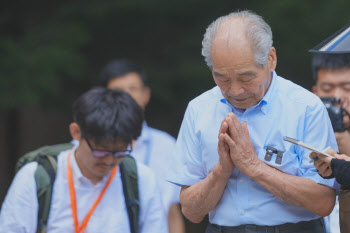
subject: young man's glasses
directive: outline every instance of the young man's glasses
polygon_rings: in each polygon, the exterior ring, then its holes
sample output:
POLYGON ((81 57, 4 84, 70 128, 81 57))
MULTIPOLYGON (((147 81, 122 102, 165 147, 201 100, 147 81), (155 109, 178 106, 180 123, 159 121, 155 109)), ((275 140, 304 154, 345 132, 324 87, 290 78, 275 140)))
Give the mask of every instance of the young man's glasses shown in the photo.
POLYGON ((132 150, 131 144, 128 148, 130 149, 117 151, 112 152, 108 151, 94 150, 91 145, 88 139, 86 137, 85 139, 88 145, 91 150, 94 157, 101 158, 107 155, 111 155, 115 158, 121 158, 130 155, 130 154, 132 150))

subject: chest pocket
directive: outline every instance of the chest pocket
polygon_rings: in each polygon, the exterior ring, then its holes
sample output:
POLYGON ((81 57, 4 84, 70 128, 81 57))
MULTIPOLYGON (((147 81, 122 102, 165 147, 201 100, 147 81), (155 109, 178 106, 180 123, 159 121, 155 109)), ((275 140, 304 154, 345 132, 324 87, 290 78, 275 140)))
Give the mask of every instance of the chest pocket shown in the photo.
POLYGON ((260 160, 261 160, 270 166, 275 168, 285 173, 293 175, 297 175, 299 167, 300 162, 300 158, 298 154, 291 150, 293 148, 289 148, 289 150, 285 151, 282 149, 274 147, 277 150, 272 153, 270 161, 269 161, 265 159, 267 151, 267 146, 265 146, 265 147, 259 150, 258 156, 260 160))

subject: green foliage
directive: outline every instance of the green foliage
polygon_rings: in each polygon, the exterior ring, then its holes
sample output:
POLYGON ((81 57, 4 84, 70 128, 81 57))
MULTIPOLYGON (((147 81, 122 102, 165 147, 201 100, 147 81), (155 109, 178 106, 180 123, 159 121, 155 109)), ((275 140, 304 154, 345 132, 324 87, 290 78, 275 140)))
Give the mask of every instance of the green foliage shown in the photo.
POLYGON ((274 44, 277 50, 278 60, 277 73, 308 88, 312 85, 310 66, 311 55, 306 52, 349 21, 348 10, 350 6, 350 1, 293 1, 289 0, 275 1, 270 0, 264 1, 255 0, 245 1, 219 0, 162 1, 158 0, 86 1, 78 0, 76 1, 61 1, 54 4, 39 0, 41 6, 25 3, 20 6, 12 3, 0 10, 0 53, 0 108, 20 107, 24 105, 57 106, 68 106, 83 91, 98 83, 98 77, 101 67, 111 59, 123 57, 134 59, 144 66, 150 79, 152 94, 151 110, 160 107, 164 109, 184 109, 189 100, 204 91, 215 85, 201 55, 201 45, 202 37, 208 24, 218 17, 238 9, 250 9, 263 16, 273 29, 274 35, 274 44))

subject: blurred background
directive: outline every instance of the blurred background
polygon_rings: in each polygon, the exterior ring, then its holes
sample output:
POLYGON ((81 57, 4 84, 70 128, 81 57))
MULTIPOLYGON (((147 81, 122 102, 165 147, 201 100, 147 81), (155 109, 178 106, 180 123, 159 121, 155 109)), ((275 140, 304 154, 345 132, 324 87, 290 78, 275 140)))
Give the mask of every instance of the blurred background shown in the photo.
POLYGON ((275 1, 247 0, 243 1, 223 0, 179 0, 175 1, 153 0, 127 0, 111 1, 107 0, 91 1, 84 0, 66 1, 13 1, 3 2, 0 11, 0 203, 1 203, 14 176, 14 164, 21 155, 43 145, 60 143, 70 141, 68 125, 71 121, 71 103, 83 92, 97 84, 100 70, 110 60, 116 58, 131 58, 143 66, 149 78, 152 91, 151 101, 146 111, 146 118, 150 126, 164 130, 176 137, 188 102, 201 93, 214 86, 210 71, 206 66, 201 55, 201 43, 206 27, 218 17, 239 9, 249 9, 264 17, 271 27, 274 35, 274 44, 278 55, 277 74, 310 90, 313 83, 310 67, 311 54, 307 51, 349 22, 350 1, 346 0, 323 1, 317 0, 302 1, 288 0, 275 1))

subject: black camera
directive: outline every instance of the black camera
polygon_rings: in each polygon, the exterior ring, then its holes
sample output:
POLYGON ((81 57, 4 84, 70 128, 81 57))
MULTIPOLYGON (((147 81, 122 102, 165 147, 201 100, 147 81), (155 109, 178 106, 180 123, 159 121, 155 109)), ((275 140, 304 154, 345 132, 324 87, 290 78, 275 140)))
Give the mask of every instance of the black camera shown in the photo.
POLYGON ((320 98, 326 107, 333 127, 334 132, 344 132, 345 130, 343 119, 344 117, 347 113, 343 107, 343 103, 342 102, 339 98, 331 97, 322 97, 320 98))

